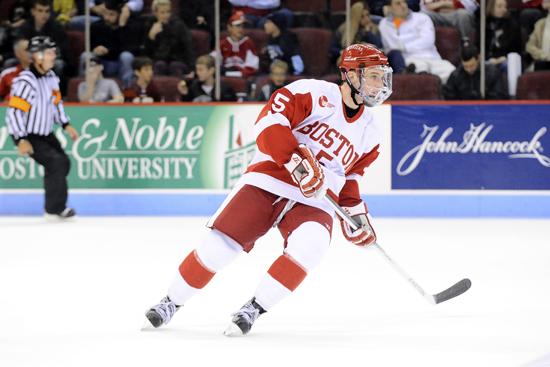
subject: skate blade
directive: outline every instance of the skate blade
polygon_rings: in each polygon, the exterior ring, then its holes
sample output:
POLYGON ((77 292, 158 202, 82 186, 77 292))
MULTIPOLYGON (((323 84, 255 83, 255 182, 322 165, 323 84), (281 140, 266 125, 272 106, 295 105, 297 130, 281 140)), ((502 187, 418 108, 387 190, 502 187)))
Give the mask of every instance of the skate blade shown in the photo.
POLYGON ((144 322, 142 327, 141 327, 140 331, 145 331, 154 330, 155 328, 147 318, 146 318, 145 322, 144 322))
POLYGON ((224 335, 230 337, 240 337, 244 335, 242 331, 236 324, 232 323, 231 323, 228 328, 224 331, 224 335))

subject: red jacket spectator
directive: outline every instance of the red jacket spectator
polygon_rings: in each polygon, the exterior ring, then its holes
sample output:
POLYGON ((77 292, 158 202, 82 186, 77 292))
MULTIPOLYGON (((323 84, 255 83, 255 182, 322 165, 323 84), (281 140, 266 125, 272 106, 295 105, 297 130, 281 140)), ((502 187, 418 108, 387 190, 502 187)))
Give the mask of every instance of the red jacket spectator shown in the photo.
MULTIPOLYGON (((256 75, 259 67, 259 59, 257 51, 253 41, 248 37, 244 35, 244 26, 247 22, 242 13, 236 13, 228 20, 228 29, 231 35, 220 41, 220 46, 222 61, 222 74, 227 76, 244 77, 248 77, 256 75)), ((211 54, 215 55, 216 51, 211 54)))
POLYGON ((0 97, 3 97, 4 102, 8 102, 10 98, 10 92, 12 83, 13 85, 13 80, 22 70, 21 65, 17 64, 16 66, 5 69, 0 75, 0 97))

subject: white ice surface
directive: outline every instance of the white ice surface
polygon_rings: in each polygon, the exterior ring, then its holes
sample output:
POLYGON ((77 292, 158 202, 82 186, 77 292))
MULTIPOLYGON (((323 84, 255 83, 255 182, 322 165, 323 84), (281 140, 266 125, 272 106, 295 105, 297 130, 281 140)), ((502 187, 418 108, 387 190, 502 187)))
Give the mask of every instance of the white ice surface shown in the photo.
POLYGON ((271 263, 283 250, 278 231, 271 230, 250 254, 245 254, 217 275, 209 285, 178 312, 170 324, 158 330, 140 331, 146 308, 162 298, 177 267, 206 231, 204 217, 83 217, 72 223, 48 223, 41 217, 0 217, 0 367, 33 366, 144 366, 324 366, 521 367, 550 366, 550 220, 478 219, 377 219, 375 225, 380 244, 428 293, 437 293, 466 277, 472 280, 472 288, 463 295, 432 307, 408 285, 374 250, 363 251, 345 242, 337 225, 330 250, 323 262, 292 295, 258 320, 250 334, 240 339, 222 336, 232 313, 249 300, 257 284, 271 263))

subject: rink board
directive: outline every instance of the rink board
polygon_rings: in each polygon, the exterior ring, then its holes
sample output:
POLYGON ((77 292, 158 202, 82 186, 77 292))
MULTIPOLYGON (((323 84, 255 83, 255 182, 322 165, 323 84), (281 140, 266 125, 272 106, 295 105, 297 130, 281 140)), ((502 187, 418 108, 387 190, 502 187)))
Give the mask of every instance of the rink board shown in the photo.
MULTIPOLYGON (((374 216, 387 217, 550 217, 550 163, 545 154, 550 144, 550 134, 545 133, 550 125, 545 118, 550 112, 550 103, 450 104, 384 105, 374 109, 384 128, 384 139, 380 156, 367 171, 359 186, 363 197, 374 216)), ((198 104, 186 105, 166 104, 147 106, 65 106, 72 123, 82 136, 74 145, 61 130, 56 134, 71 159, 72 167, 69 177, 69 205, 74 206, 80 215, 211 215, 217 210, 232 186, 244 171, 254 152, 253 123, 263 104, 198 104)), ((18 157, 5 125, 0 125, 0 215, 40 215, 43 207, 42 170, 29 157, 18 157)), ((0 108, 0 114, 5 115, 5 108, 0 108)))
MULTIPOLYGON (((546 218, 550 217, 550 195, 437 195, 424 194, 420 195, 361 195, 375 217, 457 217, 466 218, 477 217, 546 218)), ((82 193, 74 189, 69 196, 69 205, 78 208, 79 215, 168 215, 209 216, 215 213, 226 197, 225 193, 205 193, 183 194, 149 193, 82 193)), ((41 215, 44 202, 43 193, 38 191, 30 193, 0 193, 0 215, 41 215)))

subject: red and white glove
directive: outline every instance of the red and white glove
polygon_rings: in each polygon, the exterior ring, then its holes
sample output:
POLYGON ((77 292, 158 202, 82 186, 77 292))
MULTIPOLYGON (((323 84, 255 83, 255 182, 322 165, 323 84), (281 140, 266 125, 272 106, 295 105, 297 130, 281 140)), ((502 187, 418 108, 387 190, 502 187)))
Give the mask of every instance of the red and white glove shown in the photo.
POLYGON ((360 223, 361 227, 354 231, 349 224, 340 218, 341 225, 344 236, 348 241, 358 246, 364 246, 376 241, 377 237, 370 223, 371 222, 371 218, 364 203, 361 203, 353 207, 342 207, 355 221, 360 223))
POLYGON ((299 186, 302 193, 305 197, 309 198, 320 193, 324 194, 323 189, 324 189, 323 185, 325 177, 322 167, 318 160, 314 156, 312 151, 304 144, 299 144, 299 153, 293 153, 289 161, 284 166, 289 171, 294 182, 299 186))

